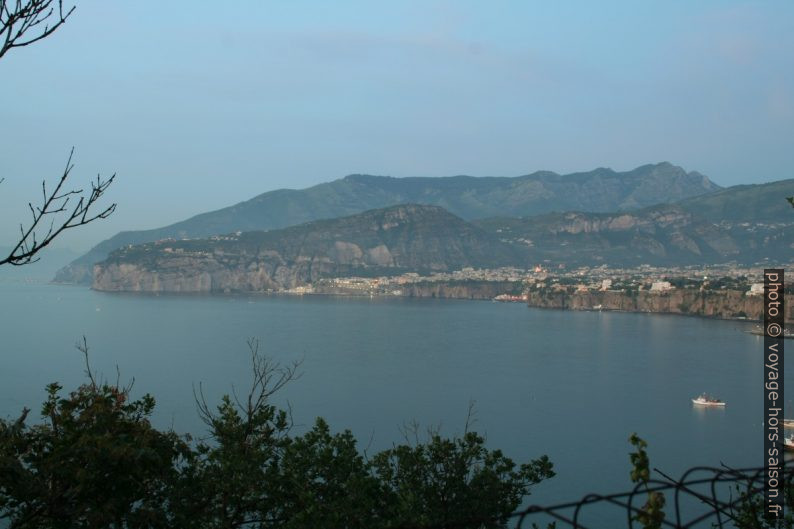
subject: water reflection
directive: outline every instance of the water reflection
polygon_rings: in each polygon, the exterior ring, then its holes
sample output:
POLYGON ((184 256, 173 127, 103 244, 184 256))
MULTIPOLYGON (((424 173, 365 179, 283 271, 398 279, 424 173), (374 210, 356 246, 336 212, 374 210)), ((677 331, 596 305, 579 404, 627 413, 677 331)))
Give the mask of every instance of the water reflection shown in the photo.
POLYGON ((707 417, 711 417, 715 415, 724 416, 726 412, 727 405, 725 406, 706 406, 693 403, 691 405, 694 415, 699 419, 706 419, 707 417))

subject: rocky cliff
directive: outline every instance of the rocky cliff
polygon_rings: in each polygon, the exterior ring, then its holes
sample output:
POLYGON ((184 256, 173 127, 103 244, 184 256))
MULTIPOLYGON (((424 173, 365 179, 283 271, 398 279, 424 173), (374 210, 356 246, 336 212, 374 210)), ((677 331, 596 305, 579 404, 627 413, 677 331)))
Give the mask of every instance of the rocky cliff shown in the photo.
MULTIPOLYGON (((565 263, 569 265, 589 265, 605 264, 615 267, 628 267, 644 264, 659 266, 704 265, 733 261, 748 264, 761 262, 786 263, 794 261, 794 211, 781 210, 777 221, 758 220, 748 221, 754 215, 749 212, 733 212, 720 219, 707 218, 707 214, 692 207, 676 204, 655 206, 631 212, 611 213, 566 212, 519 219, 498 218, 476 221, 480 227, 499 236, 501 240, 525 248, 539 262, 565 263)), ((782 195, 773 198, 788 206, 782 195)), ((732 194, 722 193, 723 199, 731 198, 732 194)), ((794 192, 794 180, 788 191, 794 192)))
MULTIPOLYGON (((752 320, 763 320, 763 296, 749 296, 744 292, 732 290, 717 290, 675 289, 664 292, 640 291, 580 291, 570 288, 564 289, 531 289, 528 294, 528 305, 532 307, 577 310, 612 310, 636 312, 667 313, 710 317, 726 319, 745 318, 752 320)), ((794 296, 786 295, 786 321, 794 321, 794 296)))
POLYGON ((512 247, 439 207, 434 206, 404 205, 274 231, 241 233, 208 239, 170 240, 124 248, 115 252, 106 260, 94 266, 93 289, 108 291, 183 292, 258 292, 293 288, 331 277, 395 275, 408 271, 421 272, 451 271, 465 267, 491 268, 519 263, 522 257, 512 247))

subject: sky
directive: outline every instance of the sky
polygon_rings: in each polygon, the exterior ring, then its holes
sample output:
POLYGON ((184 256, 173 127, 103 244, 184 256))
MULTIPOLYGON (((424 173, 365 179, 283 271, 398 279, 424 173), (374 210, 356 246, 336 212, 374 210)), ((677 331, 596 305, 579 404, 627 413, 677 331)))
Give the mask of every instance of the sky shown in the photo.
POLYGON ((794 178, 794 2, 710 0, 622 1, 444 1, 356 2, 236 0, 232 2, 79 0, 73 16, 53 35, 29 47, 10 51, 0 64, 0 238, 0 246, 11 244, 27 214, 27 202, 39 198, 41 181, 58 179, 71 148, 75 148, 73 184, 81 187, 98 175, 118 175, 106 198, 119 204, 112 218, 68 233, 57 242, 60 247, 83 250, 120 231, 159 227, 279 188, 302 188, 356 173, 402 176, 517 176, 544 169, 564 173, 607 167, 620 171, 664 160, 705 174, 722 186, 794 178))

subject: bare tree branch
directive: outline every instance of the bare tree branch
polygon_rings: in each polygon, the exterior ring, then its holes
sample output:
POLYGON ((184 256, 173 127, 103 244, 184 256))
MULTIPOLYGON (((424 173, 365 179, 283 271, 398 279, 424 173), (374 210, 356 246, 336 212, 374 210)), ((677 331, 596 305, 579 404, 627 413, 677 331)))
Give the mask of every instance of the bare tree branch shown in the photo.
MULTIPOLYGON (((299 379, 302 375, 299 370, 303 360, 292 361, 285 366, 264 356, 259 349, 259 340, 251 337, 247 342, 251 357, 252 380, 248 394, 241 397, 238 393, 236 387, 232 385, 232 400, 247 424, 252 425, 255 421, 255 416, 269 404, 270 397, 292 381, 299 379)), ((206 425, 211 427, 216 423, 218 416, 206 401, 202 384, 198 383, 198 388, 193 387, 194 398, 199 416, 206 425)), ((293 423, 291 407, 288 402, 287 416, 290 427, 293 423)))
POLYGON ((89 348, 87 344, 87 340, 85 335, 82 336, 82 342, 78 341, 74 346, 83 354, 86 368, 85 369, 85 373, 89 380, 91 385, 92 389, 96 390, 98 386, 90 366, 89 357, 89 348))
MULTIPOLYGON (((7 264, 21 266, 38 260, 37 253, 49 244, 65 230, 88 224, 98 219, 108 218, 116 209, 115 203, 96 213, 96 204, 115 179, 115 174, 105 180, 97 176, 96 181, 92 181, 90 193, 84 195, 82 189, 66 190, 65 185, 74 166, 72 162, 74 150, 73 147, 62 175, 52 191, 47 190, 46 181, 42 183, 42 200, 41 205, 28 204, 32 217, 28 226, 20 225, 20 234, 17 243, 6 257, 0 259, 0 265, 7 264)), ((0 10, 4 1, 0 0, 0 10)))
MULTIPOLYGON (((21 224, 19 239, 7 257, 0 256, 0 264, 23 265, 39 260, 35 255, 65 230, 90 223, 95 220, 108 217, 115 209, 116 203, 96 214, 92 208, 115 178, 115 174, 105 181, 98 176, 96 182, 92 182, 90 194, 82 195, 82 190, 65 190, 64 185, 73 166, 71 162, 74 150, 72 149, 64 171, 54 190, 48 192, 46 182, 42 182, 42 201, 40 205, 28 204, 32 218, 27 226, 21 224)), ((28 46, 49 36, 65 23, 75 10, 75 6, 65 8, 62 0, 0 0, 0 60, 12 49, 28 46)))
POLYGON ((469 402, 467 416, 465 421, 464 430, 464 434, 468 434, 473 426, 477 422, 476 415, 476 401, 472 399, 469 402))
POLYGON ((65 11, 62 0, 14 0, 0 0, 0 59, 11 49, 27 46, 47 37, 57 30, 77 8, 73 6, 65 11))

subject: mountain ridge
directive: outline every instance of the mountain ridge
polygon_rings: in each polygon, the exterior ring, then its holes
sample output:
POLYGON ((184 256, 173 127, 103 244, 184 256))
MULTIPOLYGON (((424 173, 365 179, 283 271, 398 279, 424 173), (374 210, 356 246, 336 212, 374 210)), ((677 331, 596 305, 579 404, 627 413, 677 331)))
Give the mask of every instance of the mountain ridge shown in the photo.
POLYGON ((511 265, 521 259, 520 253, 490 234, 437 206, 409 204, 373 210, 346 217, 314 221, 277 230, 239 233, 207 239, 167 240, 119 249, 94 267, 93 289, 109 291, 189 292, 243 292, 288 289, 306 285, 323 278, 356 275, 395 275, 407 272, 448 272, 463 266, 490 268, 511 265))
POLYGON ((90 280, 92 265, 102 260, 115 249, 132 244, 139 244, 169 237, 180 238, 206 237, 230 232, 277 229, 323 218, 334 218, 403 203, 417 203, 438 205, 467 220, 502 215, 521 216, 568 210, 604 211, 633 209, 717 191, 723 189, 696 171, 689 172, 668 162, 647 164, 629 171, 619 172, 606 168, 563 175, 548 171, 541 171, 517 177, 474 177, 462 175, 450 177, 405 177, 401 178, 367 175, 353 175, 300 190, 282 189, 267 192, 225 208, 200 214, 162 228, 124 231, 100 243, 56 274, 55 281, 84 283, 90 280))
POLYGON ((522 218, 489 218, 468 222, 438 206, 409 204, 371 210, 350 216, 313 221, 277 230, 244 232, 202 239, 170 239, 119 249, 94 267, 93 287, 99 290, 170 292, 247 292, 276 291, 311 285, 319 279, 356 276, 394 276, 409 272, 425 273, 448 272, 468 267, 483 268, 515 267, 523 270, 540 263, 545 265, 634 267, 643 264, 659 266, 705 265, 734 262, 742 264, 779 264, 794 262, 794 214, 784 196, 794 193, 794 180, 754 186, 742 186, 722 192, 716 203, 710 194, 672 204, 662 204, 631 211, 606 213, 570 212, 552 213, 522 218), (753 208, 760 202, 768 205, 765 215, 753 208), (748 215, 754 216, 754 222, 745 221, 748 215), (729 204, 727 217, 723 205, 729 204))
POLYGON ((539 261, 566 262, 570 264, 605 264, 616 267, 633 266, 640 264, 671 265, 697 265, 723 263, 733 261, 749 264, 767 261, 782 264, 794 261, 794 211, 784 197, 794 195, 794 178, 770 183, 735 186, 670 204, 661 204, 627 212, 596 213, 573 211, 521 218, 498 217, 473 221, 487 231, 498 234, 503 241, 528 246, 539 261))

